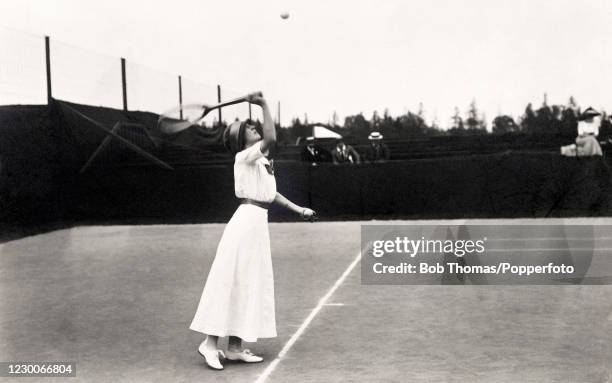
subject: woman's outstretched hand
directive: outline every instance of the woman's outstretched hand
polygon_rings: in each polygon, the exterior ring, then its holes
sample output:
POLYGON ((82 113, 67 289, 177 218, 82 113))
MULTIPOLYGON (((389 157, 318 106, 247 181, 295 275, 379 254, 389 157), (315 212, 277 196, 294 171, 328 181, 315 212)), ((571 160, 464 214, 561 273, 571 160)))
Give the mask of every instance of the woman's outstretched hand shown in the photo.
POLYGON ((256 93, 252 93, 247 96, 247 101, 251 103, 257 105, 262 106, 267 103, 266 102, 261 92, 254 92, 256 93))
POLYGON ((302 213, 302 215, 301 213, 303 219, 312 222, 316 221, 318 219, 317 214, 314 210, 307 208, 303 208, 302 213))

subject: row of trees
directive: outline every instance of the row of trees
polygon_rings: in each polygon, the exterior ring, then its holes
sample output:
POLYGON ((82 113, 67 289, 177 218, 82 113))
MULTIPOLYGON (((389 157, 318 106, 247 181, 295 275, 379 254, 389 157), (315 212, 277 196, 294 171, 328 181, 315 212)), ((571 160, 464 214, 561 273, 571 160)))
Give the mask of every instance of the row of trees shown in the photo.
MULTIPOLYGON (((375 111, 369 120, 361 113, 346 117, 342 126, 337 123, 336 114, 329 124, 323 124, 339 132, 344 136, 352 136, 358 138, 365 138, 371 131, 379 131, 386 137, 390 139, 399 138, 408 138, 418 136, 442 136, 519 133, 532 134, 551 134, 571 137, 575 137, 577 130, 577 125, 581 110, 575 99, 571 97, 566 105, 548 105, 546 96, 541 106, 535 109, 531 102, 526 107, 523 115, 516 122, 510 115, 499 115, 493 118, 491 132, 487 128, 486 115, 479 113, 475 99, 471 102, 465 118, 461 115, 459 108, 455 108, 455 112, 451 119, 451 127, 445 131, 440 128, 436 119, 429 124, 425 121, 422 104, 419 108, 419 112, 415 113, 409 111, 397 117, 392 117, 386 109, 381 116, 375 111)), ((287 138, 311 135, 311 125, 307 121, 303 122, 296 118, 288 129, 283 129, 282 136, 287 138)), ((604 111, 599 136, 606 137, 612 136, 612 125, 604 111)))
POLYGON ((517 123, 508 116, 497 116, 493 122, 493 133, 523 132, 533 134, 544 134, 548 133, 552 134, 571 135, 575 135, 578 118, 581 113, 580 109, 573 97, 571 96, 567 105, 548 105, 547 101, 545 96, 543 104, 536 110, 531 103, 528 104, 520 121, 517 123))
MULTIPOLYGON (((535 110, 531 103, 528 104, 522 117, 518 123, 514 122, 510 116, 499 116, 494 119, 492 132, 499 134, 514 132, 523 132, 529 134, 553 134, 562 136, 573 137, 576 135, 578 121, 581 114, 581 109, 573 97, 570 97, 567 105, 548 105, 547 101, 545 96, 544 101, 540 107, 535 110)), ((600 133, 600 138, 607 138, 612 137, 612 124, 606 112, 602 110, 600 133)))

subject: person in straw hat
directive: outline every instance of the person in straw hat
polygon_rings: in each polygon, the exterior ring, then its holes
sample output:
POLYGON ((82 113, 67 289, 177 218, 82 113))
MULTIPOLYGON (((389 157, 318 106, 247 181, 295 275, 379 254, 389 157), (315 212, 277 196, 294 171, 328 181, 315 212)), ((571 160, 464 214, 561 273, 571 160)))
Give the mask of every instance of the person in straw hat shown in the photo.
POLYGON ((390 152, 388 147, 383 141, 382 143, 383 135, 379 132, 375 131, 370 133, 368 137, 370 144, 367 149, 365 155, 365 160, 368 162, 383 162, 389 160, 390 156, 390 152))
POLYGON ((268 226, 268 208, 271 203, 276 203, 300 215, 305 219, 314 219, 316 213, 309 208, 298 206, 277 192, 272 160, 266 158, 276 142, 275 128, 267 103, 263 97, 252 95, 247 101, 262 108, 264 117, 262 134, 248 121, 236 121, 226 128, 223 138, 226 148, 235 155, 234 170, 235 194, 241 203, 224 229, 194 317, 189 329, 208 335, 197 349, 211 369, 220 370, 224 368, 218 357, 249 363, 262 362, 263 358, 242 347, 242 341, 254 342, 261 338, 276 337, 274 286, 268 226), (218 338, 229 336, 228 350, 224 354, 217 346, 218 338))
POLYGON ((603 154, 601 147, 596 137, 599 135, 599 128, 601 123, 600 118, 601 114, 589 106, 580 116, 578 123, 578 135, 575 141, 575 144, 561 147, 561 154, 567 156, 589 157, 590 156, 602 156, 603 154))

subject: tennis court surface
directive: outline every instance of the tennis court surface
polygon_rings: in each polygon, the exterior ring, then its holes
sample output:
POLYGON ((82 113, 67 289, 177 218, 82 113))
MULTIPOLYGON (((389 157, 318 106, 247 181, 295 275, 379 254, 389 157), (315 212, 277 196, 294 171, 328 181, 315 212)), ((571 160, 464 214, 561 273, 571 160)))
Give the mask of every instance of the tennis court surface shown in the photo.
MULTIPOLYGON (((274 267, 278 337, 246 345, 266 360, 256 365, 226 363, 224 372, 210 371, 196 350, 203 336, 188 329, 197 304, 224 225, 89 226, 60 230, 0 244, 0 361, 76 361, 77 378, 43 378, 45 382, 61 381, 120 382, 494 382, 612 382, 612 285, 504 286, 396 286, 361 285, 359 262, 361 225, 369 222, 270 223, 274 267)), ((539 225, 612 224, 610 219, 387 221, 380 224, 444 224, 539 225)), ((612 262, 599 258, 592 265, 608 265, 612 262)))

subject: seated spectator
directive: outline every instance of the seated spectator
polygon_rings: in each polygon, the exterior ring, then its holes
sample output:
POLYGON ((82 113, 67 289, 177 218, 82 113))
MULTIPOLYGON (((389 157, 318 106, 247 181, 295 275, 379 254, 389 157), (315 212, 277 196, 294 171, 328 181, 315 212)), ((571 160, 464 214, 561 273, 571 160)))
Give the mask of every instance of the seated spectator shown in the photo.
POLYGON ((597 156, 602 156, 603 154, 600 144, 592 133, 588 133, 583 136, 578 136, 576 139, 576 155, 580 157, 597 156))
POLYGON ((589 106, 579 118, 578 132, 578 136, 575 141, 575 144, 561 147, 561 154, 567 156, 577 156, 582 157, 599 156, 603 155, 602 150, 596 136, 598 135, 600 122, 598 117, 602 115, 589 106))
POLYGON ((368 137, 370 144, 366 151, 365 156, 365 161, 370 162, 383 162, 389 160, 390 156, 390 152, 388 146, 382 142, 383 135, 378 132, 372 132, 368 137))
POLYGON ((301 153, 301 160, 304 162, 308 162, 314 165, 321 162, 330 162, 330 153, 326 150, 318 146, 315 141, 314 137, 311 136, 306 138, 306 144, 303 149, 301 153))
POLYGON ((334 164, 352 163, 356 164, 360 164, 360 158, 358 154, 353 147, 344 143, 342 138, 337 140, 336 146, 332 152, 332 157, 334 164))

